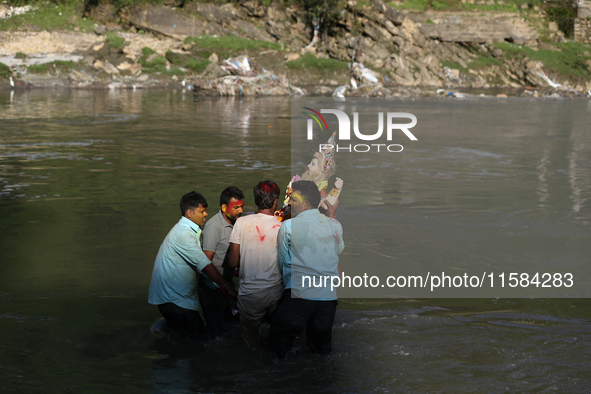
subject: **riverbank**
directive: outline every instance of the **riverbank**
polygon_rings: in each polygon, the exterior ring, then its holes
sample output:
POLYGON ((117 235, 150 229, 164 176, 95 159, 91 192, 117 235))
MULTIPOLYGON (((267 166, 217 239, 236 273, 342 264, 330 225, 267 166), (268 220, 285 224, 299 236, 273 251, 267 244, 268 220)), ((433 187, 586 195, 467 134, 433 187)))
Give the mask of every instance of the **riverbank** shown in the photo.
POLYGON ((96 89, 190 88, 200 95, 327 95, 376 97, 449 95, 459 97, 475 90, 485 95, 573 97, 586 97, 591 89, 590 73, 591 61, 590 49, 583 44, 565 41, 564 36, 552 23, 548 24, 540 8, 502 8, 502 12, 477 13, 473 10, 436 12, 398 9, 377 0, 372 3, 347 2, 323 37, 313 31, 307 12, 277 4, 264 7, 260 3, 244 2, 239 4, 186 3, 182 7, 171 5, 144 5, 117 9, 107 1, 92 7, 46 5, 0 20, 0 88, 10 89, 9 78, 16 82, 14 88, 60 87, 96 89), (66 19, 59 25, 46 24, 40 16, 51 12, 51 21, 66 19))

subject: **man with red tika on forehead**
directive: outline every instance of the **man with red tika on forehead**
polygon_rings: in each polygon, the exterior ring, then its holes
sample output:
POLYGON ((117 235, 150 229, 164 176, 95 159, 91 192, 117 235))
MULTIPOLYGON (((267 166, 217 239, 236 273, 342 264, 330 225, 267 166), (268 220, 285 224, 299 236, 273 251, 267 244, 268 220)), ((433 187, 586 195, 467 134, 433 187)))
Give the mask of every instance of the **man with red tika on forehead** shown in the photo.
MULTIPOLYGON (((203 251, 231 287, 234 288, 233 277, 233 268, 229 275, 224 275, 224 262, 227 258, 227 254, 229 247, 229 239, 236 221, 243 214, 244 194, 239 188, 232 186, 222 191, 220 198, 220 211, 212 218, 206 222, 203 232, 203 251)), ((206 330, 208 337, 212 338, 221 335, 224 315, 230 315, 231 301, 218 291, 219 287, 205 275, 200 275, 198 286, 198 296, 207 325, 206 330)))

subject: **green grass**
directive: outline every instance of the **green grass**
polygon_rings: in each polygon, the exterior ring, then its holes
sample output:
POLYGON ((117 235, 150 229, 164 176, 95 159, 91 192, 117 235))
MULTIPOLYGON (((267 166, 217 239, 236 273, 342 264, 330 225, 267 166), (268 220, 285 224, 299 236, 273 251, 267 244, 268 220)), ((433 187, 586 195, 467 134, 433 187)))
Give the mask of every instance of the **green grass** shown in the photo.
POLYGON ((15 58, 18 59, 26 59, 27 57, 26 53, 18 52, 15 54, 15 58))
POLYGON ((190 69, 195 72, 200 73, 204 71, 210 63, 210 61, 208 60, 202 60, 194 58, 190 59, 185 63, 184 67, 190 69))
POLYGON ((0 78, 4 79, 8 79, 12 74, 10 67, 4 64, 5 63, 0 63, 0 78))
POLYGON ((456 69, 461 70, 459 71, 465 73, 469 70, 458 63, 450 61, 445 60, 441 62, 441 66, 443 67, 447 67, 451 69, 456 69))
POLYGON ((69 71, 75 65, 74 61, 63 61, 57 60, 52 62, 36 65, 32 65, 28 66, 28 72, 36 74, 42 74, 49 73, 57 69, 58 71, 65 72, 69 71))
POLYGON ((168 75, 184 75, 181 69, 175 68, 170 68, 168 71, 166 68, 166 59, 159 55, 150 61, 148 62, 147 60, 151 55, 157 53, 147 46, 141 49, 143 54, 139 62, 142 66, 142 71, 148 73, 162 73, 168 75))
POLYGON ((176 66, 187 68, 195 72, 199 73, 205 70, 210 63, 210 61, 199 56, 191 57, 191 55, 187 55, 176 53, 168 50, 165 56, 168 61, 172 64, 176 66))
POLYGON ((286 66, 293 69, 301 69, 314 68, 318 70, 324 70, 330 72, 341 70, 348 70, 349 68, 347 63, 339 60, 331 59, 318 58, 311 54, 307 54, 302 57, 296 60, 290 61, 285 63, 286 66))
POLYGON ((81 31, 87 31, 89 32, 93 30, 94 21, 89 19, 83 20, 80 9, 83 4, 83 0, 71 1, 66 1, 55 4, 43 1, 15 1, 10 2, 19 7, 26 3, 37 8, 24 14, 13 16, 10 18, 0 20, 0 30, 3 31, 27 30, 31 29, 38 30, 73 30, 77 28, 81 31))
POLYGON ((281 46, 280 44, 256 40, 251 40, 229 35, 220 37, 198 36, 188 37, 185 39, 185 43, 191 43, 203 49, 220 49, 232 51, 254 50, 263 49, 273 49, 280 50, 281 46))
POLYGON ((493 66, 497 65, 498 66, 502 66, 502 62, 495 58, 482 56, 480 56, 468 64, 468 68, 471 69, 475 70, 479 70, 493 66))
POLYGON ((475 4, 463 3, 459 0, 408 0, 401 4, 389 3, 389 5, 395 8, 402 9, 424 11, 428 10, 443 11, 469 11, 492 12, 518 12, 523 4, 539 5, 543 2, 540 0, 504 0, 504 4, 499 4, 497 3, 488 5, 484 4, 479 5, 475 4))
POLYGON ((556 47, 561 50, 540 49, 536 51, 526 46, 520 46, 509 43, 495 43, 495 47, 502 49, 505 57, 522 58, 526 56, 530 59, 534 60, 543 61, 545 68, 550 70, 565 77, 570 77, 577 80, 582 79, 588 80, 591 75, 585 62, 591 59, 591 56, 584 56, 585 51, 591 52, 591 48, 580 43, 567 42, 563 43, 555 43, 556 47))
POLYGON ((107 35, 106 44, 112 48, 117 49, 123 49, 126 43, 124 40, 124 38, 113 32, 108 32, 107 35))
POLYGON ((142 50, 144 54, 140 60, 140 64, 142 65, 142 71, 149 73, 163 72, 166 71, 166 61, 163 57, 159 56, 148 62, 147 58, 154 53, 151 49, 144 47, 142 50), (146 51, 147 48, 150 51, 146 51))
POLYGON ((186 74, 181 70, 182 69, 172 67, 168 70, 166 70, 162 71, 163 74, 168 75, 173 75, 182 76, 186 74))

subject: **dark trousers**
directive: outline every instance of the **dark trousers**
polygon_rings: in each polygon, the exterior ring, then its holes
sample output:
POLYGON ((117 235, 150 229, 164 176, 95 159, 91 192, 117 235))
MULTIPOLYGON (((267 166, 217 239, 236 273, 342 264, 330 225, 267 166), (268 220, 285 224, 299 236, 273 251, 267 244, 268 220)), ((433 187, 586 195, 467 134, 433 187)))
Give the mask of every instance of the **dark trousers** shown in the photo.
POLYGON ((283 293, 273 317, 269 334, 269 339, 273 348, 279 357, 283 358, 293 345, 297 336, 306 328, 307 343, 311 352, 326 354, 331 352, 332 328, 337 304, 337 300, 327 301, 319 301, 296 298, 291 298, 291 289, 287 289, 283 293))
POLYGON ((198 311, 186 309, 178 306, 172 303, 158 304, 159 311, 166 320, 171 329, 177 332, 184 337, 198 339, 203 338, 205 331, 205 326, 201 317, 198 311))
POLYGON ((197 292, 200 305, 207 325, 206 330, 208 337, 213 338, 221 335, 223 327, 223 322, 224 314, 229 307, 229 300, 225 298, 219 290, 214 290, 207 286, 201 275, 199 275, 198 286, 197 292))

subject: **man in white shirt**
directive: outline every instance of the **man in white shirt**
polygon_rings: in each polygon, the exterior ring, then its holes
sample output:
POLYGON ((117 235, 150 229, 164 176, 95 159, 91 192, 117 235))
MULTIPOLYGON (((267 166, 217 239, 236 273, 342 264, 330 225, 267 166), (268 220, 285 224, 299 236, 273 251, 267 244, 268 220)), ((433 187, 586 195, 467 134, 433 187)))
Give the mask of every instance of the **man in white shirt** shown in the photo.
POLYGON ((247 345, 252 348, 257 346, 259 339, 259 327, 264 316, 269 315, 273 312, 283 291, 283 284, 281 275, 277 267, 277 234, 282 224, 274 216, 280 192, 278 185, 271 181, 262 181, 254 187, 254 199, 259 211, 254 215, 250 215, 239 218, 236 222, 230 238, 229 265, 233 267, 240 266, 240 281, 238 294, 237 305, 240 315, 240 322, 242 335, 247 345))

